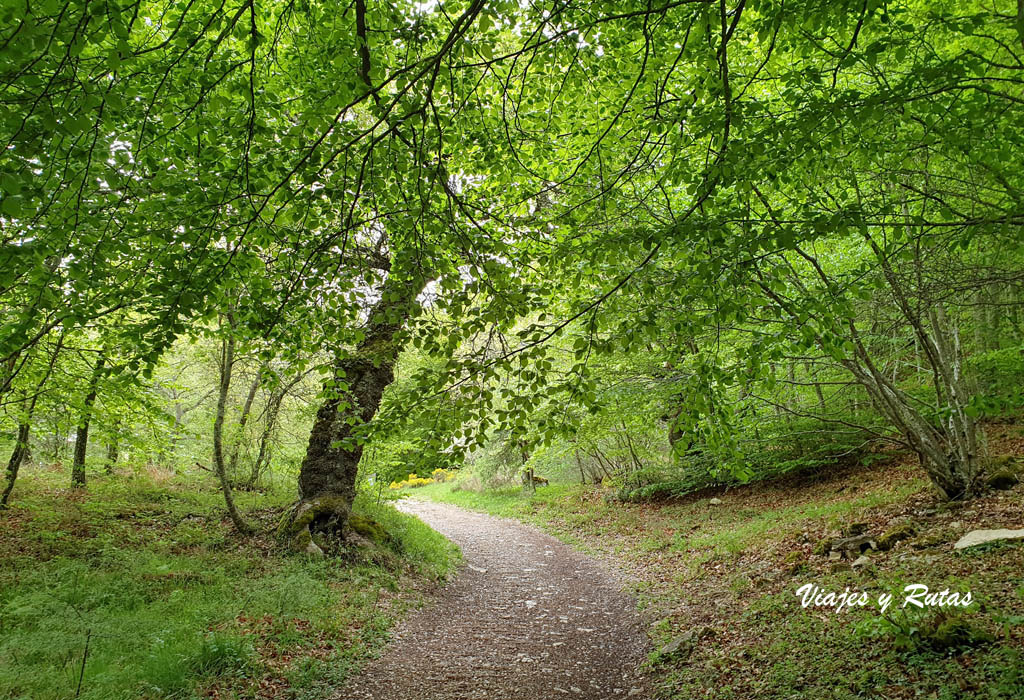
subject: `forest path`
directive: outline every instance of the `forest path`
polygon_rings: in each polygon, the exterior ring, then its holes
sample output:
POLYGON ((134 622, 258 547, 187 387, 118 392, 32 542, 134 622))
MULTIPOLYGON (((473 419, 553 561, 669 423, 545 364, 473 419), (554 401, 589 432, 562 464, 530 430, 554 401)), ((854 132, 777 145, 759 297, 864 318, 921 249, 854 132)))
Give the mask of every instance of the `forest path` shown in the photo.
POLYGON ((514 521, 467 511, 450 505, 418 501, 402 501, 399 508, 418 517, 462 547, 464 562, 458 573, 433 604, 398 625, 388 649, 351 681, 339 698, 355 700, 516 700, 648 698, 647 686, 637 667, 645 658, 647 639, 632 599, 621 592, 621 582, 603 566, 542 532, 514 521))

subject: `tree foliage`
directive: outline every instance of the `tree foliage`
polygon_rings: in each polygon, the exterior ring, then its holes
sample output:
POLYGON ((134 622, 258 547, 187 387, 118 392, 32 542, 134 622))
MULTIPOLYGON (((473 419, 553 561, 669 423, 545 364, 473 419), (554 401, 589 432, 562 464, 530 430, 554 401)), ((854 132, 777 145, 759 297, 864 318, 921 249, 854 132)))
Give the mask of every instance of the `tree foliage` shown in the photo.
MULTIPOLYGON (((159 379, 188 340, 215 334, 249 353, 270 394, 242 402, 276 416, 274 385, 321 369, 320 407, 303 473, 318 463, 338 478, 302 480, 347 494, 366 441, 398 439, 454 461, 492 441, 509 441, 529 453, 558 441, 597 464, 687 464, 723 478, 750 478, 778 448, 794 463, 809 456, 798 433, 818 430, 834 455, 880 438, 915 450, 932 481, 949 498, 974 492, 985 461, 977 421, 992 409, 981 356, 1020 342, 1021 263, 1024 28, 1020 7, 1011 3, 725 0, 391 3, 291 1, 48 0, 5 5, 0 16, 0 271, 0 398, 13 434, 47 391, 94 411, 81 382, 86 356, 106 358, 95 378, 97 429, 115 444, 138 429, 118 402, 152 406, 159 379), (55 364, 49 360, 59 339, 83 344, 55 364), (52 369, 76 362, 74 392, 52 369), (664 429, 671 451, 655 448, 654 432, 664 429)), ((222 385, 219 433, 224 430, 231 388, 222 385)))

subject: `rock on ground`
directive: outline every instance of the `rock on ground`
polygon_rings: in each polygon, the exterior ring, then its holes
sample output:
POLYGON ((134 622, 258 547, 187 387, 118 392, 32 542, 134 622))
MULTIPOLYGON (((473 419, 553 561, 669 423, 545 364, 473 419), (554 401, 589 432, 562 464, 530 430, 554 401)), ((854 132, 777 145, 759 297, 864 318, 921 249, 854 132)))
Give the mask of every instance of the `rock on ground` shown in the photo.
POLYGON ((409 501, 400 503, 401 509, 417 516, 462 547, 464 565, 436 603, 400 624, 386 652, 353 678, 339 697, 348 700, 544 700, 563 697, 590 700, 649 697, 648 687, 638 667, 646 658, 647 640, 633 600, 621 592, 621 581, 598 563, 537 530, 513 521, 470 512, 445 504, 409 501))
POLYGON ((1003 529, 996 529, 994 530, 975 530, 968 533, 954 544, 954 549, 962 549, 990 542, 1002 540, 1020 539, 1024 537, 1024 529, 1015 530, 1003 529))

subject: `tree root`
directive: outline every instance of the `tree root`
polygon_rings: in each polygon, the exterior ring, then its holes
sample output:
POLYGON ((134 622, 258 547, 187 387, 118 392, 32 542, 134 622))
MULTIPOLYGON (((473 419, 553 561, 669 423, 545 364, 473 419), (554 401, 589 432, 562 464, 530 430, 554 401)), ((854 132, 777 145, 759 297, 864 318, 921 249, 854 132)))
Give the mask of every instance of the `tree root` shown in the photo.
POLYGON ((301 501, 284 514, 277 530, 278 537, 294 551, 320 556, 338 551, 344 539, 343 531, 348 522, 351 511, 350 504, 342 497, 326 495, 301 501))

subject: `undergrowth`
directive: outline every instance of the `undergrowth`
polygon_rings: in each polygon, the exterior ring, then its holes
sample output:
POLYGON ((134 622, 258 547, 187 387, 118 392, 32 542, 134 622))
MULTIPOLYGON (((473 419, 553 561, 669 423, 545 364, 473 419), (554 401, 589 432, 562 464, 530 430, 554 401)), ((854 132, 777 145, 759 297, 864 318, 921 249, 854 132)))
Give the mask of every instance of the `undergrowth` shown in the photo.
MULTIPOLYGON (((0 547, 0 698, 7 700, 190 698, 213 695, 223 698, 268 697, 322 697, 337 690, 349 673, 384 643, 393 621, 421 598, 424 581, 445 578, 457 554, 449 542, 421 522, 390 507, 358 499, 355 511, 379 521, 393 538, 395 551, 388 557, 320 559, 285 553, 268 537, 239 538, 224 519, 221 496, 210 485, 140 477, 135 479, 95 477, 84 494, 60 488, 66 475, 36 469, 24 474, 10 510, 0 514, 4 534, 0 547)), ((255 496, 237 494, 247 517, 269 531, 289 496, 259 495, 260 503, 279 501, 276 507, 254 509, 255 496)))

